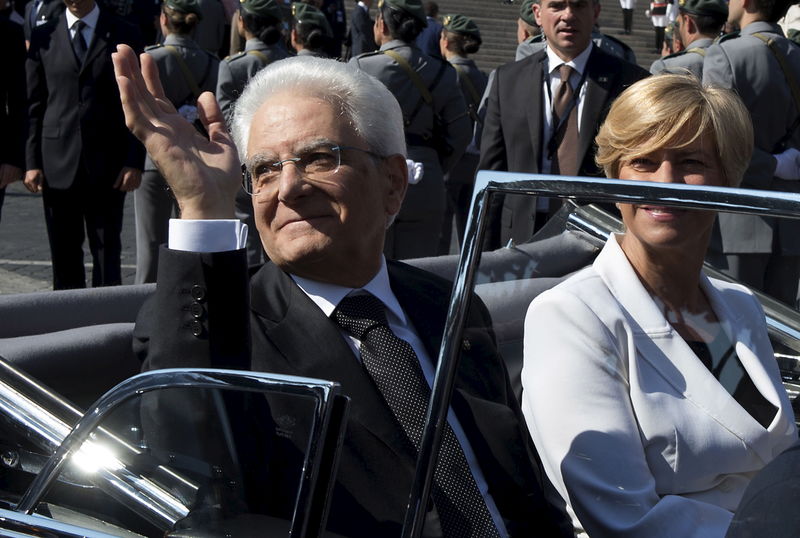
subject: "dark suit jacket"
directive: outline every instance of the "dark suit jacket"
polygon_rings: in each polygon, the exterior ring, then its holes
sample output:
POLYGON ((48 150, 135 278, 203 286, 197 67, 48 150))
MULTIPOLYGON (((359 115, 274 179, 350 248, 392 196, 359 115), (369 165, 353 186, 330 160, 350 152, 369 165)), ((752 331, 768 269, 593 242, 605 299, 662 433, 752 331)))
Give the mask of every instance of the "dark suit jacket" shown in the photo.
POLYGON ((46 183, 52 188, 65 189, 71 186, 82 162, 92 182, 99 185, 112 185, 123 166, 143 169, 145 150, 126 127, 111 59, 118 43, 126 43, 140 53, 143 45, 137 28, 101 10, 96 29, 81 67, 74 55, 64 14, 54 24, 43 25, 33 30, 28 59, 26 63, 30 125, 26 156, 28 169, 43 169, 46 183))
POLYGON ((45 0, 36 14, 35 21, 31 19, 31 12, 36 1, 31 0, 25 5, 24 12, 24 21, 23 25, 25 40, 30 41, 33 28, 39 27, 46 24, 52 24, 63 13, 65 6, 62 0, 45 0))
POLYGON ((0 80, 0 164, 8 163, 24 170, 24 142, 23 136, 26 126, 25 101, 26 95, 24 74, 25 48, 22 28, 17 24, 8 20, 0 20, 0 73, 4 73, 0 80))
MULTIPOLYGON (((141 311, 135 332, 145 369, 181 366, 241 368, 337 380, 352 401, 328 523, 329 530, 348 536, 398 536, 413 479, 415 459, 401 430, 382 397, 342 337, 337 325, 324 315, 285 272, 268 263, 250 279, 250 314, 242 307, 248 293, 243 250, 209 255, 161 250, 157 292, 154 300, 141 311), (199 328, 188 309, 193 301, 199 293, 207 315, 199 328)), ((544 500, 540 469, 502 361, 496 350, 485 307, 480 303, 472 311, 452 400, 453 408, 473 448, 497 505, 514 536, 559 535, 557 525, 563 521, 544 500)), ((428 273, 394 261, 388 265, 391 284, 398 301, 409 316, 432 358, 438 356, 451 284, 428 273)))
POLYGON ((352 12, 350 24, 349 35, 350 57, 355 57, 362 53, 375 51, 379 48, 374 39, 373 28, 374 22, 366 11, 360 6, 356 5, 352 12))
MULTIPOLYGON (((479 170, 495 170, 532 173, 540 172, 548 136, 544 131, 543 101, 543 82, 546 53, 544 49, 520 61, 503 65, 497 69, 489 94, 481 141, 479 170)), ((587 64, 585 101, 579 127, 579 146, 578 153, 580 164, 578 176, 599 176, 603 173, 594 162, 594 139, 614 99, 628 86, 649 75, 647 71, 607 53, 595 46, 591 51, 587 64)), ((501 240, 504 244, 510 236, 517 242, 528 240, 531 234, 535 200, 532 196, 516 199, 522 201, 517 207, 507 205, 503 208, 501 240)))

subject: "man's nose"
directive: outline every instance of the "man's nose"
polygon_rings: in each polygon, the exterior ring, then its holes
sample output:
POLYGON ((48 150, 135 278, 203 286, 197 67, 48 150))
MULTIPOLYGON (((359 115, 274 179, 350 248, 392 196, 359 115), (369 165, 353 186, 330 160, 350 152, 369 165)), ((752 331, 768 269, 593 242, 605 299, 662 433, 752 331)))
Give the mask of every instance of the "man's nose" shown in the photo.
POLYGON ((278 183, 278 196, 280 201, 289 201, 302 195, 311 187, 303 176, 300 169, 295 161, 288 160, 283 162, 278 183))

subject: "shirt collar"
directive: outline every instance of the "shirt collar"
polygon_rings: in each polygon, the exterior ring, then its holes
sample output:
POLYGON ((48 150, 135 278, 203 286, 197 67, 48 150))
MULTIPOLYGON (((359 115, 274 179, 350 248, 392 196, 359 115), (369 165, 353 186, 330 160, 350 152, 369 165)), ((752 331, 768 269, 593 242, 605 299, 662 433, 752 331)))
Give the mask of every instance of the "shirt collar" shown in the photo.
MULTIPOLYGON (((96 1, 93 8, 87 15, 79 19, 84 22, 93 32, 96 27, 100 11, 96 1)), ((70 30, 79 18, 74 15, 67 9, 65 10, 67 27, 70 30)))
POLYGON ((572 60, 568 62, 564 62, 549 46, 545 46, 548 62, 548 68, 550 73, 556 70, 561 65, 565 63, 573 68, 579 76, 582 76, 587 64, 589 56, 594 45, 590 39, 589 45, 577 56, 572 60))
POLYGON ((361 1, 360 1, 356 4, 368 13, 369 12, 369 8, 361 1))
POLYGON ((342 299, 354 291, 366 291, 380 300, 384 305, 389 315, 402 325, 407 324, 405 315, 391 288, 385 258, 381 256, 381 265, 377 274, 363 288, 350 288, 311 280, 294 275, 290 275, 295 282, 308 297, 323 311, 326 316, 330 317, 342 299))

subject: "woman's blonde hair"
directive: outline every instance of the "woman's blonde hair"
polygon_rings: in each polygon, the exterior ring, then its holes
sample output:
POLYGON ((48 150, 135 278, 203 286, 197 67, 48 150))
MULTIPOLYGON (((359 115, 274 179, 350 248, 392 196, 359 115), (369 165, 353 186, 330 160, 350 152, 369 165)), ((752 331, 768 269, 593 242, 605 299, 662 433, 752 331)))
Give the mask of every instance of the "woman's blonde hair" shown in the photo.
POLYGON ((661 74, 644 79, 634 84, 620 95, 613 104, 595 140, 598 148, 595 160, 609 178, 617 178, 622 165, 634 159, 664 148, 682 148, 707 134, 714 142, 727 186, 738 187, 749 163, 753 149, 753 131, 750 115, 737 95, 730 90, 713 87, 704 87, 695 76, 687 74, 661 74))

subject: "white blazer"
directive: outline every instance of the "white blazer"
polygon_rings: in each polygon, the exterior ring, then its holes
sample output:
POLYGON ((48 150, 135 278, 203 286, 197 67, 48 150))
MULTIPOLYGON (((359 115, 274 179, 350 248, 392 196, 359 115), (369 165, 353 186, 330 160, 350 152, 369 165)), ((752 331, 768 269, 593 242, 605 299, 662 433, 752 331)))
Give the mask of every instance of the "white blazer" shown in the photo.
POLYGON ((565 501, 577 533, 598 537, 723 537, 748 481, 775 456, 798 441, 793 412, 780 379, 760 305, 746 288, 701 276, 701 285, 755 387, 779 410, 767 430, 748 414, 713 376, 671 326, 639 280, 613 235, 592 265, 537 298, 530 304, 525 321, 522 409, 547 474, 565 501))

